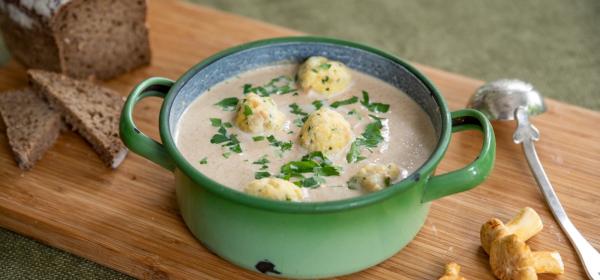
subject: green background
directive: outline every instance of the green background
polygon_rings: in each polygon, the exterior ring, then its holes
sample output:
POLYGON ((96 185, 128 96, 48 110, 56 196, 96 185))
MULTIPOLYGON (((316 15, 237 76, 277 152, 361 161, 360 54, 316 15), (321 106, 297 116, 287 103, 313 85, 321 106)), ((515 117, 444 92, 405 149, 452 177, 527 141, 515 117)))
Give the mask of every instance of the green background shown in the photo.
MULTIPOLYGON (((596 110, 600 109, 600 91, 597 86, 600 79, 600 0, 549 0, 509 1, 501 0, 483 1, 477 0, 431 1, 403 0, 357 1, 342 0, 326 1, 306 0, 286 1, 264 0, 191 0, 195 2, 310 33, 347 39, 378 47, 409 60, 484 80, 503 78, 518 78, 531 82, 546 96, 570 103, 596 110)), ((128 279, 128 277, 112 270, 0 228, 0 279, 128 279)), ((7 61, 7 55, 5 49, 0 47, 0 61, 7 61)))

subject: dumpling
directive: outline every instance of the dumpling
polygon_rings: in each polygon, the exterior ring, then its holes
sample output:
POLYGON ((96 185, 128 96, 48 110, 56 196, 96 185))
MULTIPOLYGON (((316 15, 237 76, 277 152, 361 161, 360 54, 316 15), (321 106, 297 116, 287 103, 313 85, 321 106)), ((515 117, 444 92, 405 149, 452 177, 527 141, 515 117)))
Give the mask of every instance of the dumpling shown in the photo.
POLYGON ((299 85, 302 89, 307 91, 311 89, 314 91, 327 97, 331 96, 344 91, 348 88, 351 82, 351 77, 349 69, 342 63, 337 61, 332 61, 324 57, 319 56, 315 56, 307 59, 300 67, 298 73, 298 81, 299 85))
POLYGON ((339 113, 329 108, 324 107, 310 114, 302 127, 300 135, 300 144, 311 152, 318 151, 329 154, 333 154, 338 152, 348 145, 352 139, 352 132, 351 127, 347 120, 339 113))
POLYGON ((395 180, 399 177, 400 173, 400 169, 396 164, 392 163, 387 165, 370 163, 361 168, 351 179, 349 182, 349 187, 353 188, 357 188, 361 187, 365 190, 369 192, 373 192, 381 190, 387 187, 395 180))
POLYGON ((235 120, 236 125, 243 131, 253 133, 259 133, 267 131, 275 131, 281 129, 282 126, 285 120, 285 116, 282 112, 278 110, 276 103, 269 97, 261 97, 254 93, 250 93, 239 103, 235 120))
POLYGON ((294 184, 289 181, 278 178, 263 178, 254 180, 249 183, 244 190, 247 193, 251 195, 265 198, 274 200, 289 201, 301 201, 303 198, 303 194, 300 188, 294 184))

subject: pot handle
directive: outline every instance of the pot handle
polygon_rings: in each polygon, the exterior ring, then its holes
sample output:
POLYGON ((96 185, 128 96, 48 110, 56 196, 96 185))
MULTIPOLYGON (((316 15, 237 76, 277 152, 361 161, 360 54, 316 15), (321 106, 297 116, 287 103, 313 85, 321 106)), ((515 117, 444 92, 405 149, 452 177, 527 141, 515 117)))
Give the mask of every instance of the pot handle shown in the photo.
POLYGON ((489 121, 481 112, 471 109, 463 109, 451 113, 452 123, 452 133, 467 130, 480 130, 483 134, 483 144, 480 153, 474 161, 465 167, 460 169, 443 174, 430 177, 425 186, 423 195, 422 202, 427 202, 453 194, 471 189, 484 181, 491 172, 494 163, 496 143, 493 129, 489 121))
POLYGON ((132 114, 135 105, 141 100, 148 97, 159 97, 164 99, 167 94, 174 83, 172 80, 160 77, 153 77, 145 80, 140 83, 133 89, 124 105, 120 120, 120 136, 125 145, 132 151, 170 171, 174 171, 175 165, 165 148, 162 144, 154 140, 143 133, 138 129, 134 123, 132 114))

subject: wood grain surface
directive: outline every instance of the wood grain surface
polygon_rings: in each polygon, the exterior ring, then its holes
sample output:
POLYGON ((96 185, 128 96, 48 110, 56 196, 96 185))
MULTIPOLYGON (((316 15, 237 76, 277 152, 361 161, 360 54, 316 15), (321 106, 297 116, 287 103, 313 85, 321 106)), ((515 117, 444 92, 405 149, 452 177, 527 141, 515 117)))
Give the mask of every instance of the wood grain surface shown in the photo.
MULTIPOLYGON (((118 170, 114 171, 105 168, 89 146, 75 132, 62 133, 56 144, 30 172, 22 173, 16 166, 10 152, 5 134, 0 132, 0 225, 51 245, 139 278, 152 279, 261 279, 263 275, 241 269, 226 262, 205 249, 190 234, 178 213, 173 186, 173 176, 167 171, 132 153, 118 170)), ((444 263, 455 261, 462 265, 464 275, 469 279, 492 279, 485 254, 479 245, 479 226, 493 216, 506 221, 522 207, 530 206, 540 213, 545 225, 544 230, 528 242, 533 250, 558 250, 565 261, 566 273, 561 277, 544 276, 540 279, 585 279, 584 274, 573 249, 545 206, 519 146, 511 143, 514 123, 494 123, 497 140, 497 159, 495 169, 487 181, 476 189, 434 202, 426 224, 413 242, 395 256, 375 267, 346 277, 350 279, 435 279, 442 274, 444 263)), ((175 79, 191 66, 219 50, 256 39, 301 34, 294 31, 209 9, 172 1, 150 0, 149 21, 153 59, 152 65, 105 83, 125 96, 136 83, 150 76, 163 76, 175 79)), ((537 144, 538 152, 564 206, 575 224, 596 248, 600 248, 600 113, 548 100, 549 111, 533 120, 541 132, 541 139, 537 144)), ((418 67, 435 82, 453 109, 463 108, 468 97, 482 82, 423 66, 418 67)), ((481 136, 474 132, 466 132, 453 135, 451 146, 437 173, 458 169, 472 160, 480 147, 481 136)), ((138 106, 135 115, 139 128, 157 138, 158 100, 145 100, 138 106)), ((26 84, 24 68, 12 62, 0 70, 0 89, 18 88, 26 84)))

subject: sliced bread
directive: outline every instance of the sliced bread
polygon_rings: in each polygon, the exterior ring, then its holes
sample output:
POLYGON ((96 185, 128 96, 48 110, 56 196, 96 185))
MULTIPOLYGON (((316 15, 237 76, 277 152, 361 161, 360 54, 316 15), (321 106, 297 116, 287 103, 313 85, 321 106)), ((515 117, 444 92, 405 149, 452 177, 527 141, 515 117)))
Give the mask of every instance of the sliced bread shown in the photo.
POLYGON ((62 125, 60 114, 49 107, 47 103, 30 88, 22 89, 0 93, 0 113, 5 124, 9 144, 12 150, 18 166, 24 170, 29 170, 55 142, 58 137, 62 125))
POLYGON ((119 119, 124 102, 122 97, 116 92, 88 81, 72 79, 64 75, 43 70, 29 70, 28 73, 32 87, 47 99, 50 106, 61 113, 68 124, 89 142, 104 163, 108 166, 114 168, 118 167, 125 158, 127 151, 119 136, 119 119))

